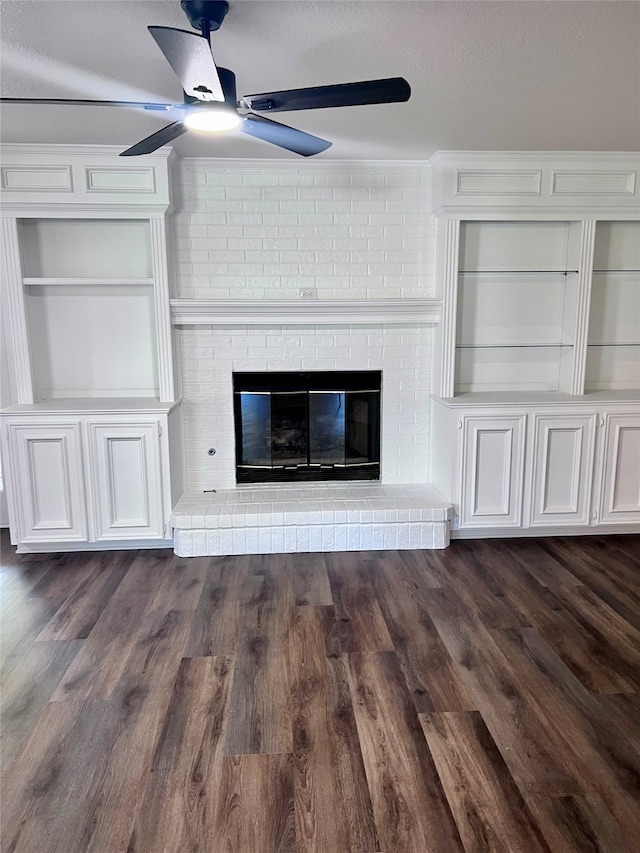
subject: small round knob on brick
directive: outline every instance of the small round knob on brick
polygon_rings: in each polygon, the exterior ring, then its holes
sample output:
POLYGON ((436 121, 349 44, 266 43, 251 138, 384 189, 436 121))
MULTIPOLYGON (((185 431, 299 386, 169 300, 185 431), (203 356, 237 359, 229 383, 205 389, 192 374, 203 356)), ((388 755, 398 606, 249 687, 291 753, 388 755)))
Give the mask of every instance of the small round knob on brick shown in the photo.
POLYGON ((216 454, 216 452, 215 448, 209 448, 207 452, 209 456, 212 456, 216 454))

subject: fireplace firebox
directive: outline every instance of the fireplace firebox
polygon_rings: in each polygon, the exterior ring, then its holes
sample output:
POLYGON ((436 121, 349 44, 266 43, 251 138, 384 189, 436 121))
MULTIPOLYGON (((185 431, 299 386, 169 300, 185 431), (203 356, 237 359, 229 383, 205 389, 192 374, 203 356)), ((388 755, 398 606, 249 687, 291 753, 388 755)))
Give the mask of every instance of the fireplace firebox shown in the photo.
POLYGON ((381 371, 348 372, 344 371, 319 372, 298 372, 233 373, 236 452, 236 475, 238 483, 259 483, 331 480, 380 480, 380 413, 381 371))

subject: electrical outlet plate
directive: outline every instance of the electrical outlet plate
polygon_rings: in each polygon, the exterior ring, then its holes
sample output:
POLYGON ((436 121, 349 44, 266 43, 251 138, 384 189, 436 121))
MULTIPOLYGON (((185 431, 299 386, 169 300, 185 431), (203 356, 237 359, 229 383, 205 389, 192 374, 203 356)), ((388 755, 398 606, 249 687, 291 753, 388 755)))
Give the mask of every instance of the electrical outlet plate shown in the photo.
POLYGON ((302 300, 317 300, 317 292, 315 288, 303 288, 299 290, 299 298, 302 300))

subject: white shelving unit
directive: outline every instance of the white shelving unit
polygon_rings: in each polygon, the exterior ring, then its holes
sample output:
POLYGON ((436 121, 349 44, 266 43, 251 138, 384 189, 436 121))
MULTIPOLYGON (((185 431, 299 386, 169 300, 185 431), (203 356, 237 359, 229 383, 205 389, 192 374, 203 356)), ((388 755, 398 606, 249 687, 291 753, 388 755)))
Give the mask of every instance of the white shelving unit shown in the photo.
POLYGON ((563 222, 462 222, 460 231, 454 392, 532 390, 569 391, 571 386, 578 278, 579 224, 563 222))
POLYGON ((585 388, 586 392, 599 391, 614 391, 640 387, 640 222, 598 222, 596 229, 593 276, 590 305, 585 388))
POLYGON ((35 400, 62 398, 126 396, 159 398, 158 363, 150 221, 145 220, 20 219, 17 224, 25 300, 27 326, 31 356, 35 400))
POLYGON ((443 322, 435 332, 432 422, 432 483, 457 506, 454 536, 488 536, 640 530, 640 155, 618 154, 441 152, 433 160, 436 225, 436 277, 443 304, 443 322))
POLYGON ((22 552, 34 551, 170 545, 169 513, 182 492, 180 407, 176 395, 173 367, 167 217, 171 210, 169 194, 169 150, 157 152, 138 166, 125 164, 110 147, 8 146, 2 149, 2 224, 4 296, 11 337, 9 351, 15 380, 15 404, 4 410, 2 436, 12 539, 22 552))

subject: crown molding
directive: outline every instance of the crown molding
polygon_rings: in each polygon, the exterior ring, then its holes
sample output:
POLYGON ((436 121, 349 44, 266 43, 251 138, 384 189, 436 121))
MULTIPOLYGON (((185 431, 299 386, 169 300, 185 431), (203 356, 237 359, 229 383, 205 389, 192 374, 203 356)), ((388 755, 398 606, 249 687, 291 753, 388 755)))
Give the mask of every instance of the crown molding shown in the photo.
MULTIPOLYGON (((72 157, 118 157, 128 144, 116 145, 68 144, 2 143, 0 147, 0 157, 5 163, 8 157, 17 157, 21 159, 27 157, 53 157, 57 158, 72 157)), ((169 147, 163 147, 148 155, 143 156, 145 160, 154 159, 165 161, 177 159, 173 149, 169 147)))
POLYGON ((250 159, 238 158, 185 157, 178 159, 177 166, 197 169, 206 168, 234 171, 234 170, 247 171, 256 170, 263 171, 267 169, 289 172, 310 172, 353 171, 358 168, 364 171, 372 168, 387 171, 414 171, 424 174, 428 174, 430 170, 430 160, 303 160, 280 160, 273 158, 250 159))
POLYGON ((498 150, 490 151, 468 150, 437 150, 428 161, 433 166, 446 162, 472 162, 483 163, 495 161, 510 161, 516 164, 532 160, 546 162, 565 161, 570 164, 579 161, 601 162, 609 164, 613 161, 619 161, 623 162, 634 158, 640 166, 640 151, 619 152, 603 151, 570 151, 566 150, 550 151, 528 151, 498 150))

